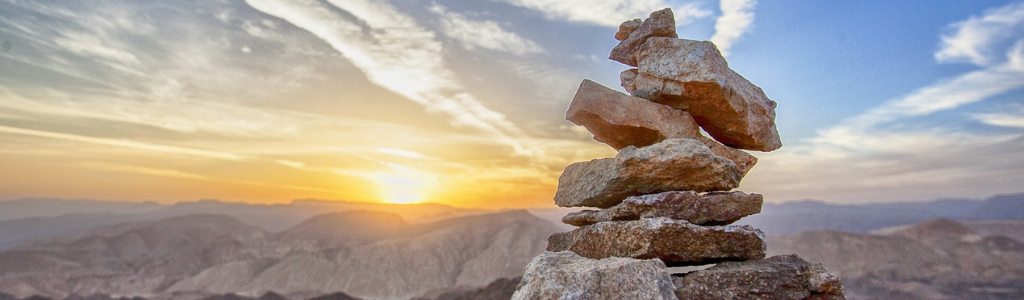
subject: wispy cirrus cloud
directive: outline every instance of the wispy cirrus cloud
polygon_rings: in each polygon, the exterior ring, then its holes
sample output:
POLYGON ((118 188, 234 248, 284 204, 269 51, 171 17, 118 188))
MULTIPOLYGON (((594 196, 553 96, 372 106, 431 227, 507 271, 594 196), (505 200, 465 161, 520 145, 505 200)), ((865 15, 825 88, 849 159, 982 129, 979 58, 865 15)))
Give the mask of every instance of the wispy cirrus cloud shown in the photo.
POLYGON ((517 6, 539 11, 549 18, 555 19, 589 23, 610 27, 616 27, 626 20, 645 17, 654 11, 669 7, 673 9, 677 25, 683 25, 710 15, 710 11, 702 8, 696 2, 679 5, 674 5, 669 2, 661 0, 597 0, 593 1, 585 0, 494 0, 508 3, 517 6))
POLYGON ((1024 105, 1019 104, 1014 106, 1010 110, 994 113, 983 113, 971 114, 972 118, 980 122, 993 126, 1005 127, 1024 128, 1024 105))
POLYGON ((343 10, 356 18, 352 20, 335 12, 332 8, 317 1, 295 1, 249 0, 247 4, 267 14, 278 17, 315 35, 329 44, 362 71, 370 81, 422 105, 429 112, 447 115, 452 125, 469 127, 491 134, 497 139, 511 145, 519 153, 523 154, 531 152, 515 138, 523 135, 522 131, 503 114, 488 108, 471 94, 457 81, 453 72, 445 67, 442 55, 442 45, 435 37, 435 33, 418 25, 414 19, 402 13, 388 3, 368 0, 346 1, 334 0, 328 1, 334 8, 343 10))
MULTIPOLYGON (((948 25, 953 30, 942 35, 941 48, 934 54, 938 62, 968 62, 980 68, 923 87, 842 121, 835 126, 818 131, 816 136, 763 155, 758 172, 771 172, 772 176, 751 175, 745 185, 771 191, 778 197, 811 197, 852 202, 925 199, 1005 192, 1016 192, 1024 176, 1019 170, 1024 167, 1024 157, 1014 154, 1024 151, 1024 132, 989 134, 977 132, 968 125, 961 126, 951 123, 937 125, 917 122, 916 118, 946 111, 956 111, 968 104, 979 103, 1024 87, 1024 40, 1011 32, 1020 32, 1015 26, 1024 23, 1024 3, 1015 3, 987 11, 982 15, 948 25), (901 190, 899 194, 888 191, 901 190)), ((1021 114, 1005 113, 958 113, 962 123, 977 121, 985 124, 1013 128, 1024 127, 1021 114)))
POLYGON ((458 41, 468 50, 479 48, 495 51, 503 51, 518 55, 545 53, 544 49, 536 43, 517 34, 503 29, 497 22, 490 20, 477 21, 469 19, 465 15, 449 11, 444 7, 435 3, 429 8, 431 12, 439 16, 439 22, 441 23, 442 33, 449 37, 458 41))
POLYGON ((717 18, 715 26, 715 33, 710 39, 718 48, 722 52, 723 56, 729 56, 729 50, 738 39, 744 34, 749 31, 755 18, 754 9, 757 3, 757 0, 720 0, 720 8, 723 14, 717 18))
POLYGON ((1019 39, 1024 33, 1024 2, 1018 2, 990 10, 981 16, 973 16, 966 20, 951 24, 947 28, 947 33, 942 36, 941 49, 934 54, 937 60, 943 62, 969 62, 981 66, 985 66, 997 63, 1001 60, 1002 53, 998 52, 998 47, 1008 42, 1012 43, 1015 38, 1019 39))

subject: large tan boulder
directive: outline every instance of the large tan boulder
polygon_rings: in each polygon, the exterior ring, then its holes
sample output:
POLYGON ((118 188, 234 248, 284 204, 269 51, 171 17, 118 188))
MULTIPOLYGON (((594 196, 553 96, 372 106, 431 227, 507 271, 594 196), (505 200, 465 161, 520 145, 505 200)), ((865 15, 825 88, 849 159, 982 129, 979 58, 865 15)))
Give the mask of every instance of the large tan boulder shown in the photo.
POLYGON ((667 139, 659 143, 641 148, 629 146, 620 150, 615 157, 576 163, 567 166, 559 178, 559 184, 554 199, 556 204, 563 207, 583 206, 605 208, 613 206, 630 196, 680 190, 692 190, 697 192, 716 191, 726 191, 738 186, 741 177, 735 164, 730 160, 716 155, 701 142, 691 139, 667 139))
POLYGON ((602 222, 581 227, 569 232, 552 234, 549 238, 547 251, 571 251, 588 258, 597 259, 612 257, 627 257, 641 259, 658 258, 670 266, 700 265, 725 261, 740 261, 764 258, 766 249, 763 232, 748 226, 700 226, 691 224, 685 221, 666 218, 643 218, 635 221, 616 221, 602 222))
POLYGON ((736 191, 732 192, 716 192, 701 194, 691 191, 673 191, 661 193, 633 196, 614 206, 603 210, 587 210, 571 213, 565 216, 562 221, 567 224, 578 226, 583 226, 606 221, 637 220, 641 218, 648 218, 665 217, 680 220, 684 220, 695 225, 728 225, 746 216, 759 213, 763 202, 763 196, 758 194, 748 194, 736 191))
POLYGON ((698 140, 710 148, 714 154, 732 160, 736 165, 741 176, 745 175, 757 161, 756 157, 742 151, 725 146, 702 135, 698 125, 687 112, 626 94, 609 88, 590 80, 584 80, 580 85, 575 96, 566 113, 566 119, 578 125, 584 126, 594 135, 594 139, 619 150, 627 146, 644 147, 671 138, 686 138, 698 140))
POLYGON ((776 103, 768 98, 761 89, 729 68, 727 63, 712 42, 659 37, 650 37, 637 52, 638 68, 636 72, 628 71, 620 74, 624 87, 634 95, 687 111, 705 131, 718 141, 728 146, 741 149, 764 151, 771 151, 781 147, 781 141, 775 125, 775 111, 776 103))

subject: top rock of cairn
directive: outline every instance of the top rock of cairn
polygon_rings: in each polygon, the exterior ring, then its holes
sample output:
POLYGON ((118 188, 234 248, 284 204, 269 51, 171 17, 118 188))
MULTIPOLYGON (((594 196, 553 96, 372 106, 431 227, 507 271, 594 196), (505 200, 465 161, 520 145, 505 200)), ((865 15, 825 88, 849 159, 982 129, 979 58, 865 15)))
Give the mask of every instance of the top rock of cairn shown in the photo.
POLYGON ((761 89, 730 69, 725 59, 712 42, 680 39, 676 38, 674 18, 670 9, 664 9, 653 13, 637 27, 637 20, 626 21, 620 28, 617 37, 627 36, 612 51, 609 58, 637 68, 624 71, 621 75, 622 86, 633 95, 686 111, 694 118, 696 122, 716 140, 727 146, 746 150, 771 151, 781 147, 781 141, 774 122, 776 103, 768 98, 761 89))

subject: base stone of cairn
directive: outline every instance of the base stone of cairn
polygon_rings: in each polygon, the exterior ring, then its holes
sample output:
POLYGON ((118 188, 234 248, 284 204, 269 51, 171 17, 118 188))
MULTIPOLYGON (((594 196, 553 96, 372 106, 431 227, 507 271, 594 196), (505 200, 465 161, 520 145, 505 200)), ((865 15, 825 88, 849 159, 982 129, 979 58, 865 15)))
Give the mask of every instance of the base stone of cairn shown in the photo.
POLYGON ((528 264, 526 271, 516 292, 511 299, 516 300, 539 299, 638 299, 663 300, 676 299, 673 281, 664 264, 658 260, 642 260, 627 258, 588 259, 571 252, 545 252, 528 264))
POLYGON ((676 38, 674 16, 669 8, 652 13, 648 19, 624 21, 614 37, 622 42, 612 50, 610 58, 634 67, 619 74, 628 95, 588 80, 582 82, 566 114, 566 119, 594 133, 594 139, 619 151, 614 157, 569 164, 560 176, 554 202, 561 207, 599 207, 565 215, 562 222, 579 227, 574 230, 550 235, 547 251, 531 261, 512 299, 845 299, 841 282, 820 264, 809 263, 793 254, 765 258, 766 246, 764 232, 749 226, 730 225, 739 219, 760 212, 764 197, 733 190, 758 159, 740 149, 770 152, 782 146, 774 121, 776 102, 769 100, 762 90, 731 70, 713 43, 676 38), (683 274, 673 274, 667 266, 692 266, 708 264, 717 265, 683 274), (702 128, 711 138, 702 135, 702 128))

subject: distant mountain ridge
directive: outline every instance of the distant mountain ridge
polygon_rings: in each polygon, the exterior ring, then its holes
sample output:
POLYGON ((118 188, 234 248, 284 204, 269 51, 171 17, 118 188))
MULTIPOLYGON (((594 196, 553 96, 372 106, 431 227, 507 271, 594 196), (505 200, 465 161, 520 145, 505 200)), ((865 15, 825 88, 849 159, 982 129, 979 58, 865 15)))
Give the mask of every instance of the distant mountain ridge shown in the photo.
POLYGON ((407 299, 460 287, 484 286, 499 278, 520 276, 527 262, 545 249, 547 236, 558 230, 555 226, 524 211, 513 211, 448 219, 426 224, 409 224, 397 215, 379 212, 351 211, 316 216, 289 229, 274 233, 223 215, 188 215, 95 228, 74 237, 59 237, 28 242, 0 252, 0 291, 24 298, 36 294, 58 299, 74 294, 89 295, 96 293, 145 296, 180 295, 174 299, 184 299, 185 295, 209 295, 233 293, 254 296, 273 291, 294 299, 304 299, 336 292, 344 292, 359 298, 380 299, 407 299))
POLYGON ((959 199, 949 199, 926 202, 849 205, 838 205, 815 201, 792 202, 780 204, 764 204, 761 213, 741 219, 737 224, 748 224, 763 231, 769 235, 785 235, 814 230, 833 230, 860 233, 865 233, 882 228, 919 223, 928 220, 942 218, 957 220, 1024 220, 1024 194, 995 195, 983 200, 959 199))
POLYGON ((333 212, 356 211, 373 211, 394 213, 411 223, 427 223, 449 218, 495 212, 484 210, 459 208, 437 204, 414 204, 404 205, 308 200, 297 200, 287 204, 259 204, 229 203, 211 200, 163 205, 151 202, 137 203, 88 200, 36 199, 0 200, 0 249, 6 249, 26 241, 49 237, 78 235, 88 229, 123 223, 146 221, 193 214, 220 214, 230 216, 244 223, 272 232, 277 232, 294 226, 315 215, 333 212))

